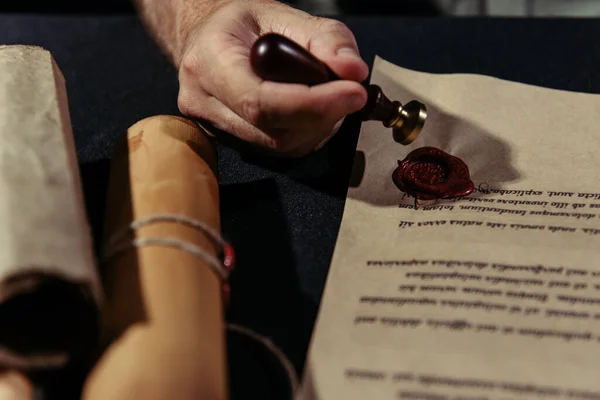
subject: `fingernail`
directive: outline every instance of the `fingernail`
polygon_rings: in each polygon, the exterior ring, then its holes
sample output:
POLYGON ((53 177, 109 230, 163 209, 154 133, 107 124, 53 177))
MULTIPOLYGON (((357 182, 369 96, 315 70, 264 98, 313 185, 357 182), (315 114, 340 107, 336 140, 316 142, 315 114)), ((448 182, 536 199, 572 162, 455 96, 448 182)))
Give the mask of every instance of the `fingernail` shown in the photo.
POLYGON ((360 59, 360 56, 356 50, 352 48, 348 47, 344 47, 339 49, 338 48, 337 54, 338 56, 349 57, 353 58, 360 59))

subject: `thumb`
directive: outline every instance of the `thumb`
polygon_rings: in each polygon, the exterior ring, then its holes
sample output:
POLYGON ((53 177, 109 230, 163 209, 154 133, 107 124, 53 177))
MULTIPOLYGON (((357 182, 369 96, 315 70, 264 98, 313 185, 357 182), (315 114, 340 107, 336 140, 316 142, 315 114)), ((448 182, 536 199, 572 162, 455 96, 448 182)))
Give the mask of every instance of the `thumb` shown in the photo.
POLYGON ((329 66, 336 75, 342 79, 360 82, 364 81, 368 75, 368 66, 360 56, 359 50, 354 35, 346 25, 339 21, 331 19, 323 19, 319 18, 315 22, 316 25, 312 31, 309 50, 314 55, 329 66))

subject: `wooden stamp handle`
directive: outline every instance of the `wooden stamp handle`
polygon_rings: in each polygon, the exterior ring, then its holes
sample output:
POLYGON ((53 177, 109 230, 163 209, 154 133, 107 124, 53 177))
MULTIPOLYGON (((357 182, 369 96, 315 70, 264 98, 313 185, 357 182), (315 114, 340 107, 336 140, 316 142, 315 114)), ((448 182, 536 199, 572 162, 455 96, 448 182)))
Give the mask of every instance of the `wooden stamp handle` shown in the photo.
MULTIPOLYGON (((259 38, 254 44, 251 50, 250 61, 253 71, 262 79, 274 82, 304 84, 310 86, 321 84, 340 79, 326 64, 319 60, 306 49, 284 36, 274 33, 268 33, 259 38)), ((367 103, 357 114, 361 121, 381 121, 386 127, 393 128, 393 136, 395 141, 405 145, 411 143, 419 134, 426 118, 426 108, 424 104, 413 101, 404 106, 399 101, 391 101, 383 92, 380 86, 372 84, 367 86, 367 103)))
MULTIPOLYGON (((274 33, 268 33, 259 38, 253 46, 250 59, 253 70, 262 79, 275 82, 304 84, 310 86, 321 84, 340 79, 329 67, 300 45, 282 35, 274 33)), ((384 121, 390 119, 396 111, 396 107, 384 94, 380 87, 376 85, 367 86, 368 94, 368 101, 364 108, 358 112, 362 121, 373 120, 384 121)))

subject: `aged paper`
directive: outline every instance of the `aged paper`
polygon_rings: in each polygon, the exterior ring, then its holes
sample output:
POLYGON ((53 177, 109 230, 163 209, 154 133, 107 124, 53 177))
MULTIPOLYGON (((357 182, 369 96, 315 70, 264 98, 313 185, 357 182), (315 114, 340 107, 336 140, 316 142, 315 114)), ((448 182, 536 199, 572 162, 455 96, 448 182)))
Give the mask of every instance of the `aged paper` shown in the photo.
POLYGON ((227 364, 221 276, 197 252, 205 252, 206 257, 218 257, 219 247, 197 224, 202 224, 215 232, 220 232, 219 187, 216 175, 217 159, 212 140, 192 121, 171 115, 159 115, 146 118, 133 124, 117 143, 113 151, 107 197, 104 236, 104 263, 102 267, 105 296, 104 321, 102 340, 105 349, 86 380, 81 400, 121 400, 146 399, 145 393, 152 393, 152 399, 200 399, 223 400, 228 399, 227 364), (125 229, 133 224, 137 225, 135 229, 125 229))
POLYGON ((363 123, 358 145, 353 186, 349 190, 342 223, 305 370, 302 398, 323 400, 346 399, 508 400, 535 399, 600 399, 600 381, 597 370, 600 357, 600 140, 600 96, 547 89, 475 75, 433 75, 403 69, 377 58, 371 82, 380 85, 389 98, 405 102, 416 99, 427 104, 429 118, 418 140, 406 147, 393 142, 391 132, 377 122, 363 123), (415 210, 412 201, 397 190, 390 178, 393 170, 409 151, 424 146, 434 146, 463 159, 469 167, 477 190, 468 198, 437 201, 415 210))
POLYGON ((42 48, 27 46, 0 46, 0 327, 0 367, 44 368, 61 366, 69 360, 70 350, 86 348, 86 333, 93 335, 93 326, 83 327, 85 321, 93 325, 97 317, 92 314, 101 300, 100 287, 84 203, 72 131, 64 79, 51 54, 42 48))

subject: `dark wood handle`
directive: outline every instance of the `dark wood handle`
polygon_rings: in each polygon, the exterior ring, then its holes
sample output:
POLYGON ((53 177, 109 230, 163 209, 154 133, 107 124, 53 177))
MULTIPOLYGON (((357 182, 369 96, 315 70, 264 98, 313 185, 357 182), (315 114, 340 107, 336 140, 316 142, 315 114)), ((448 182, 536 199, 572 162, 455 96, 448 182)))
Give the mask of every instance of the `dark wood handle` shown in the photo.
POLYGON ((281 35, 273 33, 269 33, 259 38, 252 47, 250 59, 252 67, 255 73, 264 80, 286 83, 293 83, 304 84, 310 86, 321 84, 338 79, 328 66, 319 60, 313 55, 301 46, 289 39, 281 35))
MULTIPOLYGON (((253 71, 260 77, 265 80, 284 83, 294 83, 312 86, 325 83, 339 79, 327 65, 318 59, 303 47, 284 36, 274 33, 268 33, 258 39, 251 49, 250 60, 253 71)), ((368 96, 367 105, 357 113, 363 121, 371 120, 386 121, 392 118, 397 108, 384 94, 379 86, 370 84, 367 88, 368 96)))

